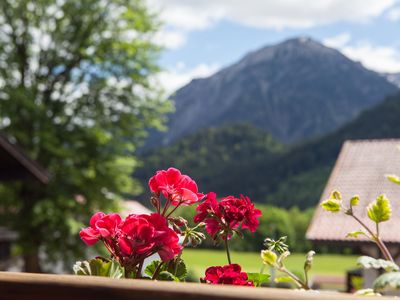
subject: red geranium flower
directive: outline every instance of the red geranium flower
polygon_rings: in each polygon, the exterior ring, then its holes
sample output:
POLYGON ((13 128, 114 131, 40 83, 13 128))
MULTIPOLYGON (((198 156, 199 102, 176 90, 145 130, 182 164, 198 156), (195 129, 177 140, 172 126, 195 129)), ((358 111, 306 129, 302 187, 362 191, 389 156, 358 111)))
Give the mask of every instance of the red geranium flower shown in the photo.
POLYGON ((215 193, 211 192, 207 196, 205 201, 196 208, 197 214, 194 219, 194 222, 198 223, 204 221, 206 224, 206 231, 216 240, 220 235, 224 240, 226 237, 230 238, 232 234, 232 230, 237 229, 240 225, 242 229, 248 229, 252 232, 255 232, 259 224, 258 218, 261 216, 261 211, 255 208, 253 204, 248 197, 242 196, 239 199, 232 196, 228 196, 224 198, 219 202, 217 201, 215 193))
POLYGON ((241 271, 240 265, 236 264, 232 264, 224 266, 215 266, 207 268, 205 273, 205 277, 200 280, 210 284, 226 284, 233 285, 250 286, 254 286, 254 282, 248 281, 247 273, 241 271))
POLYGON ((93 215, 90 220, 90 227, 85 228, 80 231, 80 237, 86 244, 90 246, 95 244, 98 240, 102 238, 107 239, 112 238, 116 236, 118 231, 118 228, 121 222, 121 218, 118 214, 114 213, 109 214, 105 214, 102 212, 98 212, 93 215))
POLYGON ((182 249, 179 243, 179 239, 177 235, 168 225, 166 218, 165 218, 159 214, 143 215, 137 215, 133 214, 128 216, 120 227, 121 231, 118 241, 119 246, 121 251, 125 256, 139 258, 147 257, 157 252, 163 261, 168 261, 174 258, 182 249))
POLYGON ((244 229, 248 229, 252 232, 255 232, 259 226, 259 222, 258 218, 260 218, 262 214, 260 210, 255 208, 249 197, 241 195, 241 199, 243 204, 245 207, 244 218, 242 224, 242 228, 244 229))
POLYGON ((248 229, 252 232, 255 232, 259 224, 259 220, 257 219, 261 216, 261 212, 259 209, 255 209, 254 205, 248 197, 241 195, 240 198, 241 199, 230 196, 226 197, 221 200, 220 205, 223 209, 226 221, 233 228, 238 227, 240 222, 243 229, 248 229))
POLYGON ((198 188, 196 182, 186 175, 182 175, 178 169, 173 168, 169 168, 168 170, 157 171, 155 176, 151 177, 149 181, 149 186, 151 191, 159 196, 162 193, 166 198, 170 200, 172 205, 190 205, 201 200, 204 196, 204 194, 198 193, 198 188))

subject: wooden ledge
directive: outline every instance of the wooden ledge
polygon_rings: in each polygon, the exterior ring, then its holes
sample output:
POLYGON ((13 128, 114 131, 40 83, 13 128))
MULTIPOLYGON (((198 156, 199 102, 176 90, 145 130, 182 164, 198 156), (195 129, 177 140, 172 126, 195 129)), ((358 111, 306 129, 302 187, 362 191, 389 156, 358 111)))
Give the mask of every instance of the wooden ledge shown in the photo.
MULTIPOLYGON (((192 283, 156 282, 144 280, 114 279, 68 275, 58 275, 0 272, 0 299, 17 300, 23 299, 36 300, 52 300, 56 299, 63 300, 87 300, 91 299, 102 300, 117 300, 134 299, 157 300, 189 300, 193 299, 200 300, 256 299, 275 300, 286 300, 290 299, 309 300, 319 299, 328 300, 361 300, 360 296, 330 292, 304 291, 267 288, 258 288, 231 286, 220 286, 192 283)), ((369 300, 382 300, 382 297, 368 297, 369 300)))

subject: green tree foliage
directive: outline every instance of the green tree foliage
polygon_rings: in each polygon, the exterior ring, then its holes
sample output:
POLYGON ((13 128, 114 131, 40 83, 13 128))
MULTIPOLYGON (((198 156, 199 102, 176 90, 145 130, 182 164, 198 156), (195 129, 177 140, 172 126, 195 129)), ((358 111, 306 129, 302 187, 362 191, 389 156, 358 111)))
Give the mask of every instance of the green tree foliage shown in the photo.
POLYGON ((118 193, 138 193, 138 184, 129 177, 137 163, 134 150, 144 137, 147 128, 161 127, 164 121, 162 114, 170 109, 170 105, 163 97, 162 91, 151 87, 152 75, 159 71, 156 61, 160 49, 152 41, 159 24, 140 0, 87 0, 83 1, 29 0, 1 0, 0 7, 0 129, 14 139, 36 160, 51 172, 52 182, 46 187, 39 187, 34 183, 15 184, 0 189, 8 195, 1 204, 6 215, 2 220, 19 233, 19 246, 25 258, 25 268, 29 271, 39 271, 38 258, 39 248, 45 252, 48 259, 70 258, 77 246, 77 232, 94 210, 108 210, 117 203, 118 193), (81 195, 81 201, 74 201, 74 195, 81 195))
POLYGON ((305 235, 314 210, 310 209, 302 211, 295 207, 289 210, 269 205, 256 205, 264 213, 260 219, 260 225, 255 233, 244 232, 244 239, 236 239, 231 241, 232 249, 238 250, 255 251, 259 251, 262 247, 265 237, 279 238, 281 236, 287 236, 287 242, 294 253, 309 250, 310 243, 306 240, 305 235))
MULTIPOLYGON (((303 209, 316 205, 344 141, 350 139, 400 138, 400 93, 386 98, 382 103, 361 113, 357 118, 334 132, 316 139, 298 144, 284 147, 273 140, 271 136, 259 129, 246 125, 225 126, 221 128, 206 129, 195 134, 184 138, 175 144, 162 149, 158 149, 143 155, 145 162, 142 169, 138 170, 138 176, 144 180, 156 170, 162 167, 175 166, 184 170, 196 179, 201 189, 207 191, 212 190, 218 194, 241 193, 248 195, 253 201, 287 208, 297 206, 303 209)), ((391 177, 392 181, 396 181, 396 177, 391 177)))
MULTIPOLYGON (((258 168, 262 163, 273 160, 277 155, 283 151, 283 145, 272 139, 271 135, 253 126, 244 124, 229 125, 219 128, 210 128, 188 137, 171 146, 157 149, 143 155, 144 165, 135 174, 145 181, 157 170, 175 166, 194 178, 202 191, 216 191, 218 196, 232 194, 236 195, 247 194, 250 187, 254 189, 263 189, 265 182, 256 188, 251 180, 256 174, 261 175, 262 170, 258 168), (245 170, 251 170, 251 174, 245 170)), ((262 200, 252 198, 253 201, 259 202, 262 200)))

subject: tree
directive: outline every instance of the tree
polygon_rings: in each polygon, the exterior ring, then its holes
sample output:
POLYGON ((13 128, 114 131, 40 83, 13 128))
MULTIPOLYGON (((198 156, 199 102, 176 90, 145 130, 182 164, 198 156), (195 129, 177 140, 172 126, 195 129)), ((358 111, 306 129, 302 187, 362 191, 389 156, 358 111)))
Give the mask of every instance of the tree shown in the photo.
POLYGON ((140 0, 89 0, 81 1, 49 0, 1 0, 0 8, 0 129, 18 142, 32 157, 49 170, 52 176, 52 182, 44 189, 29 183, 3 186, 0 190, 8 195, 0 203, 7 218, 2 219, 19 233, 18 244, 24 257, 26 271, 40 271, 39 252, 44 251, 48 259, 63 259, 67 262, 76 253, 79 242, 76 234, 94 209, 108 210, 115 205, 119 194, 137 192, 138 186, 130 177, 137 162, 134 155, 136 147, 144 139, 146 129, 152 127, 160 128, 164 121, 163 114, 170 109, 169 102, 164 99, 162 91, 152 85, 153 75, 158 71, 157 58, 160 49, 154 42, 154 34, 160 25, 140 0))

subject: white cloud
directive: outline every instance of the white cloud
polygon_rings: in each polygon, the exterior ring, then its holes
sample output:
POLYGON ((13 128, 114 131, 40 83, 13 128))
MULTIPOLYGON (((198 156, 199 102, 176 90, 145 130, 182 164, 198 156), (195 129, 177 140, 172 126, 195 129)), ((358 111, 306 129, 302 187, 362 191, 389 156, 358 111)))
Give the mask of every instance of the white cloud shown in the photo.
POLYGON ((164 88, 169 95, 188 83, 193 79, 207 77, 215 73, 220 68, 218 64, 206 64, 202 63, 190 69, 186 67, 184 63, 180 62, 174 67, 159 74, 157 80, 164 88))
POLYGON ((186 41, 186 34, 183 33, 178 31, 166 30, 160 30, 154 37, 154 41, 159 45, 169 49, 176 49, 180 48, 185 45, 186 41))
POLYGON ((355 43, 351 43, 351 36, 348 32, 344 32, 335 36, 326 38, 323 41, 324 44, 330 47, 336 48, 351 59, 362 63, 365 67, 378 72, 386 72, 391 73, 400 72, 400 50, 395 47, 389 46, 377 46, 368 41, 359 41, 355 43))
POLYGON ((397 48, 386 46, 375 46, 368 42, 364 42, 351 46, 346 46, 341 49, 344 54, 350 58, 354 60, 360 61, 364 66, 370 69, 380 72, 390 72, 388 73, 400 72, 400 54, 397 48))
POLYGON ((301 28, 340 21, 360 22, 364 22, 380 15, 395 4, 397 0, 324 0, 320 1, 280 0, 254 0, 250 1, 236 0, 167 0, 147 0, 150 7, 161 11, 161 16, 167 24, 186 31, 206 28, 223 19, 232 21, 236 23, 253 27, 282 29, 283 28, 301 28))
POLYGON ((162 19, 167 25, 175 27, 182 31, 187 31, 204 29, 212 25, 216 21, 222 19, 224 16, 224 7, 211 1, 204 1, 186 0, 173 0, 169 1, 159 0, 147 0, 149 8, 160 13, 162 19), (205 7, 202 6, 206 3, 205 7))
POLYGON ((400 19, 400 7, 396 7, 388 11, 387 15, 386 15, 389 20, 394 22, 400 19))
POLYGON ((347 44, 348 44, 351 39, 351 37, 350 33, 346 32, 327 38, 323 40, 323 44, 324 44, 329 47, 336 48, 341 48, 347 44))

